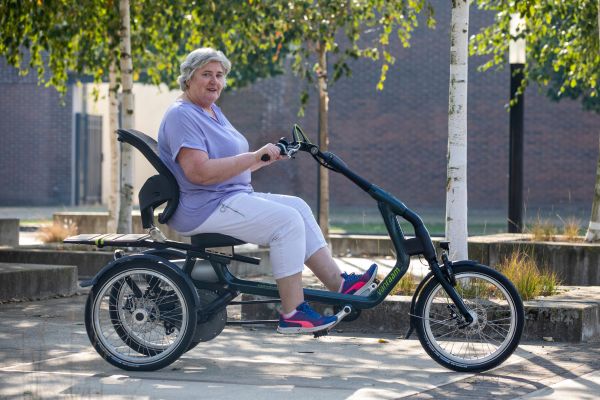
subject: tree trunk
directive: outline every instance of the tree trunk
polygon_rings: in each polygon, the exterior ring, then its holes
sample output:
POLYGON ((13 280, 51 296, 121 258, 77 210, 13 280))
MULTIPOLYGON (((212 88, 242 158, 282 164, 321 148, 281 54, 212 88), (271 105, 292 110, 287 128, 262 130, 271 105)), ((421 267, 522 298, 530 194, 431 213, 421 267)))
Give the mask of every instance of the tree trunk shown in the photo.
MULTIPOLYGON (((319 71, 317 71, 318 75, 319 108, 318 119, 319 145, 321 151, 324 152, 328 150, 328 100, 329 102, 327 83, 327 53, 324 42, 319 42, 317 46, 318 60, 319 71)), ((320 227, 326 240, 329 238, 329 176, 328 169, 321 167, 319 169, 319 194, 318 205, 319 213, 318 217, 320 227)))
MULTIPOLYGON (((133 128, 134 122, 134 109, 132 88, 133 84, 130 33, 130 23, 129 0, 120 0, 119 8, 121 21, 120 44, 120 62, 122 93, 122 127, 126 129, 133 128)), ((133 187, 133 164, 132 149, 130 145, 125 143, 121 143, 121 174, 120 197, 118 233, 127 233, 132 231, 131 215, 132 209, 133 187)))
POLYGON ((468 40, 469 6, 468 0, 452 0, 451 29, 450 70, 448 124, 447 180, 446 191, 446 237, 450 242, 450 258, 455 260, 468 259, 467 240, 467 110, 468 56, 468 40))
POLYGON ((588 228, 585 239, 588 242, 592 242, 600 240, 600 157, 599 157, 597 165, 596 175, 591 216, 588 228))
MULTIPOLYGON (((594 189, 594 193, 591 216, 588 228, 585 239, 585 241, 590 242, 596 241, 600 240, 600 157, 599 157, 597 165, 595 185, 594 189)), ((598 9, 597 13, 599 30, 598 33, 600 42, 600 0, 598 0, 598 9)), ((600 140, 600 134, 599 137, 600 140)))
POLYGON ((107 226, 107 232, 116 232, 118 225, 119 203, 119 150, 117 138, 115 133, 118 127, 118 110, 119 104, 117 95, 118 93, 117 70, 116 61, 112 61, 109 68, 109 86, 108 90, 109 110, 110 169, 110 176, 108 206, 109 216, 107 226))

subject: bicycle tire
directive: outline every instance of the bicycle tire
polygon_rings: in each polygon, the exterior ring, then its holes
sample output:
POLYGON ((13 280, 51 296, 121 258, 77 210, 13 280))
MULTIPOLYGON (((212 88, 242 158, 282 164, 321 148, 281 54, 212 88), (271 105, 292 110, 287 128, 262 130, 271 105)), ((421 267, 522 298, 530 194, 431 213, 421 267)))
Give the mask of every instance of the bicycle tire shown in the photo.
POLYGON ((455 289, 476 318, 472 324, 466 324, 464 320, 438 281, 434 278, 426 284, 418 298, 413 318, 413 322, 421 344, 428 354, 438 363, 449 369, 462 372, 479 372, 488 370, 497 366, 506 360, 518 346, 524 325, 524 313, 522 301, 513 284, 499 272, 480 264, 454 266, 454 272, 457 283, 455 289))

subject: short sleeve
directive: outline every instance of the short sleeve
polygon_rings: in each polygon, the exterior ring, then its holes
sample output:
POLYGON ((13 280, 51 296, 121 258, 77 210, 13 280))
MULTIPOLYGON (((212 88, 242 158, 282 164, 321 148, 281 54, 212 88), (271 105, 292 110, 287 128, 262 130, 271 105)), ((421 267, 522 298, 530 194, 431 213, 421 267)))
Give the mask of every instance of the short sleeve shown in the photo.
POLYGON ((196 119, 184 107, 177 107, 170 110, 165 122, 164 129, 164 133, 167 140, 171 155, 172 162, 175 162, 178 154, 182 147, 201 150, 208 153, 208 145, 205 133, 200 122, 196 119))

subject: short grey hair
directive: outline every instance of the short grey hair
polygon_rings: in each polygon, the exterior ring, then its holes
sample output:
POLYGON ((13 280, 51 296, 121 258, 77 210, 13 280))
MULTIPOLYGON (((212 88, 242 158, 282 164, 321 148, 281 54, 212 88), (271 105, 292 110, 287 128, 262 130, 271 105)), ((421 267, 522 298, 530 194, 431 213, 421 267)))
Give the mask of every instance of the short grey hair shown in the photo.
POLYGON ((199 48, 189 53, 181 64, 180 69, 181 74, 177 80, 182 91, 185 91, 188 87, 188 83, 196 70, 211 62, 220 62, 224 70, 225 78, 231 69, 231 63, 224 54, 223 52, 207 47, 203 48, 199 48))

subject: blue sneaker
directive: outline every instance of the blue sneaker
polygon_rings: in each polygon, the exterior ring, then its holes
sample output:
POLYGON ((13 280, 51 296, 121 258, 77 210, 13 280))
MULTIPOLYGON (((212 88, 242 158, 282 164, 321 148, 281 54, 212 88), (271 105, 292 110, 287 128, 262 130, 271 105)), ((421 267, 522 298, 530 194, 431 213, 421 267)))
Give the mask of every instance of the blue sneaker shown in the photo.
POLYGON ((333 325, 337 322, 337 316, 322 316, 311 308, 307 302, 304 302, 296 308, 297 312, 292 317, 285 319, 281 315, 277 331, 280 333, 285 334, 310 333, 324 330, 333 325))
POLYGON ((341 291, 340 292, 344 294, 363 295, 368 295, 370 292, 370 287, 376 276, 377 272, 378 265, 374 264, 363 274, 358 274, 353 273, 349 275, 346 273, 342 273, 341 275, 344 280, 341 291))

